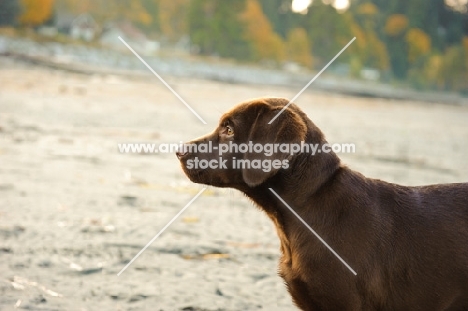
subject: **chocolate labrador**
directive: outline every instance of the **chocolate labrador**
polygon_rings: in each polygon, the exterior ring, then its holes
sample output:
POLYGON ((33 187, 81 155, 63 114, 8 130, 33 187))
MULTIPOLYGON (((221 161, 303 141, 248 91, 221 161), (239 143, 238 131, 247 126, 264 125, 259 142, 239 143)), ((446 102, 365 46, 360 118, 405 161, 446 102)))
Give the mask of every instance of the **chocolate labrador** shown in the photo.
POLYGON ((287 99, 263 98, 242 103, 221 117, 219 125, 213 133, 191 142, 190 146, 203 148, 185 148, 177 153, 185 173, 192 182, 240 190, 274 221, 281 244, 281 256, 279 270, 296 305, 303 310, 468 310, 468 183, 408 187, 366 177, 343 165, 335 153, 324 148, 327 144, 323 132, 293 103, 269 125, 270 120, 289 103, 287 99), (317 145, 322 152, 284 152, 255 153, 255 147, 277 144, 305 144, 317 145), (357 272, 355 276, 269 189, 271 188, 357 272))

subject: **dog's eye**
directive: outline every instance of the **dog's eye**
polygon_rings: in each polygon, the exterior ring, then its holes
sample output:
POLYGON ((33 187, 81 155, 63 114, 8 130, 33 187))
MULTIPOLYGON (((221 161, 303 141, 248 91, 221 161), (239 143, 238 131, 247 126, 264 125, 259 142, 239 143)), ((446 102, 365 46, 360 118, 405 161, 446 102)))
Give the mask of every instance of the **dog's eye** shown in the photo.
POLYGON ((234 131, 232 127, 228 125, 227 127, 226 125, 226 133, 229 137, 230 136, 234 135, 234 131))

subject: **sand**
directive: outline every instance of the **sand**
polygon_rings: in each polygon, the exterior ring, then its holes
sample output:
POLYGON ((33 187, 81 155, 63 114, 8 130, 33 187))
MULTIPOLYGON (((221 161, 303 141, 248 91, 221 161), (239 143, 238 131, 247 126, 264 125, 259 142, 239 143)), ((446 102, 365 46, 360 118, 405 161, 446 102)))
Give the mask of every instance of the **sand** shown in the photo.
MULTIPOLYGON (((279 243, 273 226, 265 215, 237 191, 209 187, 121 276, 116 275, 193 197, 203 187, 187 181, 174 154, 131 155, 118 153, 117 144, 129 142, 185 142, 213 130, 221 114, 235 104, 254 97, 269 96, 293 97, 299 90, 292 88, 219 83, 205 80, 166 77, 167 81, 209 124, 203 125, 157 78, 139 79, 108 75, 81 75, 35 67, 0 58, 0 310, 295 310, 281 278, 277 274, 279 243)), ((351 97, 317 92, 311 88, 295 101, 325 133, 331 143, 355 143, 357 153, 339 155, 346 164, 368 176, 407 185, 468 181, 468 106, 461 106, 351 97)))

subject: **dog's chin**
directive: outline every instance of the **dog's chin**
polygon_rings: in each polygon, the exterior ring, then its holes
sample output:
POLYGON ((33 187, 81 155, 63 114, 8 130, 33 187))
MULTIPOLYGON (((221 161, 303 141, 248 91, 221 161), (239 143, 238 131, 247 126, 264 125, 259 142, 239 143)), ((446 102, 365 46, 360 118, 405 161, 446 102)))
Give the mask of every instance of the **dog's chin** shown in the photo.
POLYGON ((189 179, 191 181, 194 183, 212 186, 219 187, 226 187, 226 186, 222 184, 220 180, 218 180, 209 174, 209 170, 197 169, 187 169, 183 163, 182 162, 182 167, 184 172, 189 179))
POLYGON ((184 172, 189 179, 191 181, 195 183, 203 183, 203 182, 205 179, 206 172, 202 170, 198 169, 189 169, 183 164, 185 163, 181 163, 182 168, 184 172))

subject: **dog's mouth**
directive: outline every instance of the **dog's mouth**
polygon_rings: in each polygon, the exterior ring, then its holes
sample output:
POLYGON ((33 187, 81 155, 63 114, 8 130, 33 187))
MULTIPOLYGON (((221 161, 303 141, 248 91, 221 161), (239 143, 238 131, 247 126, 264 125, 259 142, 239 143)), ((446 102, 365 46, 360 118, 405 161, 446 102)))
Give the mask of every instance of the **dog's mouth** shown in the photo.
POLYGON ((187 169, 182 163, 183 170, 186 175, 191 181, 195 183, 213 186, 220 187, 226 187, 229 185, 224 184, 220 178, 215 174, 210 174, 210 169, 202 170, 204 169, 187 169))
POLYGON ((230 181, 225 178, 224 174, 221 174, 221 170, 217 169, 209 168, 188 167, 187 161, 191 159, 191 156, 181 157, 178 156, 182 169, 187 177, 193 182, 195 183, 207 185, 224 188, 224 187, 228 187, 231 185, 230 181))
POLYGON ((189 168, 187 162, 191 158, 182 156, 182 157, 177 154, 177 156, 180 162, 182 169, 187 177, 193 182, 195 183, 211 185, 213 184, 210 181, 210 169, 204 169, 193 167, 189 168))

